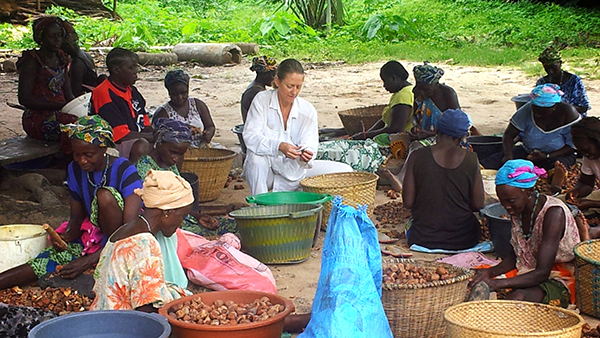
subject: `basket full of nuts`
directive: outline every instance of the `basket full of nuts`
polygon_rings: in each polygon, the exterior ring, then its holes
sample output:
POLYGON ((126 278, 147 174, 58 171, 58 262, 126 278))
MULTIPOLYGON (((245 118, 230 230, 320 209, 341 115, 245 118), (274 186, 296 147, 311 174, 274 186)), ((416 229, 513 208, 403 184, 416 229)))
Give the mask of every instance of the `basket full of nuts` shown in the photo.
POLYGON ((413 260, 400 258, 383 261, 383 268, 382 303, 394 337, 410 338, 427 337, 445 337, 445 326, 443 314, 446 309, 462 302, 466 299, 468 281, 473 275, 472 271, 443 263, 413 260))
POLYGON ((295 309, 292 301, 270 293, 243 290, 245 291, 221 291, 198 294, 178 299, 167 304, 159 310, 159 314, 167 317, 172 329, 172 338, 186 338, 203 337, 220 338, 233 337, 256 338, 280 338, 283 331, 284 318, 295 309))

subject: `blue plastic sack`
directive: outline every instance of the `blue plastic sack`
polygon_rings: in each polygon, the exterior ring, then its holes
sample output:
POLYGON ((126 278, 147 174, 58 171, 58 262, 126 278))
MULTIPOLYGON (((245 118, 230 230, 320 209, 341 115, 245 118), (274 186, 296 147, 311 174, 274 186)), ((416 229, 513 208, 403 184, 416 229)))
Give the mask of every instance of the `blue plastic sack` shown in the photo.
POLYGON ((305 331, 297 338, 338 338, 380 338, 393 337, 381 301, 381 290, 382 278, 381 255, 375 227, 368 217, 365 207, 354 208, 341 203, 341 198, 335 197, 327 228, 322 254, 321 271, 315 297, 313 301, 311 319, 305 331))

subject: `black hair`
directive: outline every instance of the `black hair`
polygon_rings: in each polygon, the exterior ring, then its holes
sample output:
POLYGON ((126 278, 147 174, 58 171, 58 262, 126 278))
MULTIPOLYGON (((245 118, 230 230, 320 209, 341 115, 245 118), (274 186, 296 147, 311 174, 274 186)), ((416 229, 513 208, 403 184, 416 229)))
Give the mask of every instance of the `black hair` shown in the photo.
POLYGON ((299 74, 304 75, 304 70, 300 62, 294 59, 287 59, 283 61, 277 66, 277 72, 276 74, 279 79, 279 80, 283 80, 288 74, 295 73, 299 74))
POLYGON ((129 50, 119 47, 115 47, 107 54, 106 59, 106 64, 109 72, 116 67, 120 66, 124 61, 131 58, 137 62, 138 60, 137 54, 129 50))
POLYGON ((407 80, 409 76, 408 72, 400 62, 394 61, 388 61, 388 62, 384 64, 381 68, 380 72, 381 74, 390 75, 394 75, 401 79, 402 80, 407 80))
POLYGON ((589 116, 585 117, 577 123, 571 126, 571 135, 574 140, 576 138, 581 139, 586 138, 596 143, 597 146, 600 146, 600 119, 593 117, 589 116))

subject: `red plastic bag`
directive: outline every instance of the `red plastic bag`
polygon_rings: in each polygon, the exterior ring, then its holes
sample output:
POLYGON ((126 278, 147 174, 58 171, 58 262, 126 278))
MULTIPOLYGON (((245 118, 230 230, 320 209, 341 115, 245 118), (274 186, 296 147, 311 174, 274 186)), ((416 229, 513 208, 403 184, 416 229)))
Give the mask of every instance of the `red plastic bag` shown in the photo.
POLYGON ((277 294, 276 284, 270 269, 258 260, 240 251, 224 240, 208 241, 202 237, 186 231, 177 229, 178 246, 177 253, 182 266, 186 270, 189 280, 194 283, 215 290, 247 290, 267 292, 277 294), (192 246, 189 242, 202 244, 192 246))

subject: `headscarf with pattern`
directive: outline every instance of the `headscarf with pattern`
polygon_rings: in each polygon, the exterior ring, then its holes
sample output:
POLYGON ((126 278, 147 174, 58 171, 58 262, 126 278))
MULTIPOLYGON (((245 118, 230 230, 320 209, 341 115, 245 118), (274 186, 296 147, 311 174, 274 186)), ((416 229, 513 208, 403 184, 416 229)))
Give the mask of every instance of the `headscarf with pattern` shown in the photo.
POLYGON ((546 83, 548 84, 539 85, 534 88, 529 96, 532 98, 532 104, 541 107, 553 107, 556 103, 561 102, 562 97, 564 94, 560 89, 559 85, 551 83, 546 83))
POLYGON ((542 64, 552 64, 560 62, 562 62, 561 53, 559 49, 553 45, 552 45, 548 47, 539 55, 538 61, 539 60, 542 64))
POLYGON ((153 134, 155 139, 155 144, 159 145, 164 142, 179 143, 190 143, 192 140, 192 133, 189 127, 185 123, 171 119, 167 118, 157 118, 153 123, 154 130, 153 134))
POLYGON ((181 70, 175 70, 173 71, 169 71, 166 75, 164 80, 164 84, 167 89, 173 84, 178 82, 183 83, 187 86, 189 86, 190 77, 189 76, 185 71, 181 70))
POLYGON ((252 63, 252 67, 251 65, 250 70, 255 72, 258 73, 266 73, 270 71, 278 69, 277 68, 277 64, 276 60, 267 56, 260 56, 262 57, 257 57, 253 58, 252 63))
POLYGON ((539 177, 546 177, 546 172, 544 169, 536 167, 532 162, 527 160, 518 159, 516 160, 509 160, 500 168, 496 175, 495 182, 496 185, 507 185, 519 188, 526 189, 534 187, 536 182, 539 177))
POLYGON ((33 37, 34 41, 39 45, 41 45, 44 30, 53 24, 57 24, 63 31, 63 36, 64 38, 65 29, 63 25, 63 20, 57 17, 53 16, 44 16, 35 20, 32 25, 33 37))
POLYGON ((435 66, 429 64, 429 62, 424 62, 424 64, 415 66, 413 69, 414 76, 416 81, 425 83, 430 84, 434 84, 438 83, 441 78, 444 74, 444 70, 435 66))
POLYGON ((61 131, 67 133, 70 138, 75 138, 100 147, 115 147, 113 139, 113 130, 108 122, 97 115, 91 116, 84 116, 77 119, 75 123, 71 124, 61 124, 61 131))

